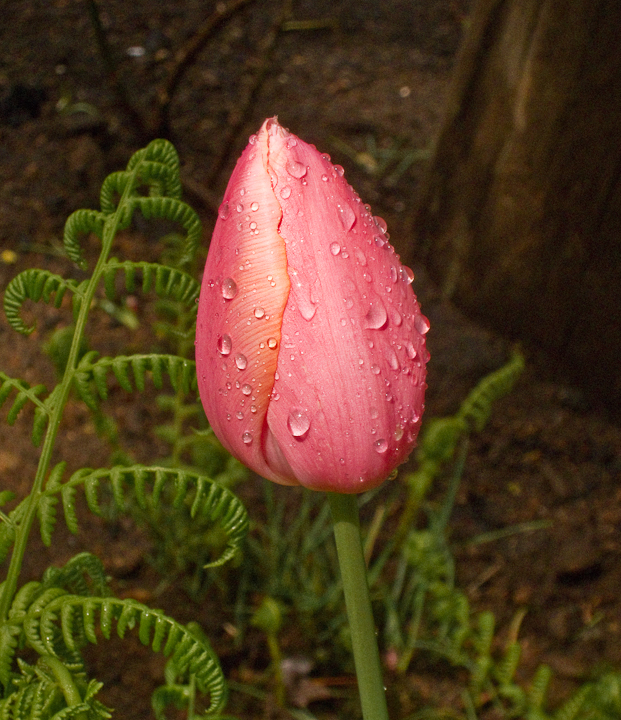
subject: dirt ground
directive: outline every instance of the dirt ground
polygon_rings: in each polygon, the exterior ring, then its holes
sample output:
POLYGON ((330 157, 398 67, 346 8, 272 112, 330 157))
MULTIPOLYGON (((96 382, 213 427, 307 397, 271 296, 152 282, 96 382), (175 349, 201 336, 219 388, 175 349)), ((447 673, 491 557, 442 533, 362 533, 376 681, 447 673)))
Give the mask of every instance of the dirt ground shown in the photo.
MULTIPOLYGON (((478 379, 500 366, 509 356, 509 343, 474 325, 441 298, 416 262, 410 213, 440 119, 456 48, 468 16, 468 0, 376 1, 372 0, 295 1, 282 32, 271 34, 283 8, 276 2, 243 2, 213 33, 182 75, 170 107, 169 135, 181 157, 186 198, 201 215, 208 235, 232 164, 252 133, 267 116, 278 115, 280 122, 343 165, 350 182, 388 223, 393 243, 418 274, 414 287, 431 322, 427 414, 435 416, 453 412, 478 379)), ((578 389, 548 380, 546 358, 530 350, 526 371, 512 394, 497 404, 485 432, 473 439, 451 527, 460 584, 476 609, 492 609, 502 632, 520 608, 528 610, 520 630, 525 679, 539 662, 549 662, 555 673, 551 696, 558 699, 601 667, 621 667, 621 430, 578 389), (470 544, 472 537, 532 520, 550 520, 549 526, 486 543, 470 544)), ((163 5, 145 0, 100 0, 101 22, 126 98, 141 122, 124 109, 96 41, 86 0, 15 0, 4 5, 0 37, 0 289, 20 270, 37 266, 77 278, 74 268, 59 252, 64 221, 75 208, 96 206, 100 184, 107 173, 123 168, 132 153, 163 123, 158 98, 179 52, 215 9, 215 2, 172 0, 163 5)), ((193 604, 174 583, 167 587, 146 559, 150 540, 128 520, 109 525, 83 512, 79 537, 60 531, 51 551, 35 542, 24 573, 29 578, 85 548, 103 557, 116 591, 162 607, 179 621, 199 620, 231 668, 238 660, 227 641, 217 604, 193 604)), ((104 701, 117 708, 117 717, 148 718, 150 690, 161 682, 163 662, 136 643, 103 644, 93 662, 96 676, 108 684, 104 701)), ((65 310, 37 309, 38 329, 30 338, 19 337, 0 319, 0 369, 13 376, 53 385, 53 369, 38 347, 59 321, 67 322, 65 310)), ((0 487, 24 492, 38 460, 29 440, 29 415, 10 427, 0 424, 0 487)), ((69 404, 58 454, 74 468, 106 464, 108 455, 97 437, 90 413, 77 402, 69 404)), ((161 456, 166 449, 144 430, 160 418, 147 401, 119 394, 114 417, 138 460, 161 456)), ((148 309, 137 306, 142 325, 134 334, 103 312, 95 324, 96 347, 103 353, 126 352, 150 340, 148 309)), ((405 717, 416 709, 415 698, 425 701, 447 691, 444 682, 420 669, 395 683, 401 704, 396 717, 405 717)), ((126 235, 117 255, 156 261, 158 252, 148 238, 126 235)), ((269 706, 235 707, 242 717, 269 717, 269 706)))

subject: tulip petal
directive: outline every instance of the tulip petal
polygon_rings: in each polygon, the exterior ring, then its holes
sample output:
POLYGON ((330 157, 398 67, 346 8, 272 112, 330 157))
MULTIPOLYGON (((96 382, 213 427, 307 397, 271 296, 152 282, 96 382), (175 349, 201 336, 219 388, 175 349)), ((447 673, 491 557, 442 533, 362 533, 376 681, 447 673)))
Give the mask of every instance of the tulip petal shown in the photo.
POLYGON ((269 428, 299 483, 312 489, 357 493, 380 484, 411 451, 418 431, 423 404, 426 353, 422 331, 427 330, 410 284, 410 274, 400 263, 385 234, 385 222, 374 218, 329 159, 272 121, 267 126, 269 137, 268 163, 283 213, 279 231, 285 242, 291 290, 283 315, 277 373, 267 417, 269 428))
MULTIPOLYGON (((258 138, 245 149, 233 173, 221 205, 204 273, 199 304, 196 341, 199 392, 213 431, 229 451, 263 476, 278 482, 297 484, 294 476, 284 477, 272 471, 265 460, 263 447, 267 428, 266 415, 273 387, 281 338, 281 321, 289 290, 285 244, 278 231, 282 211, 275 196, 267 169, 268 157, 267 137, 265 133, 258 138)), ((283 471, 282 463, 277 469, 283 471)))

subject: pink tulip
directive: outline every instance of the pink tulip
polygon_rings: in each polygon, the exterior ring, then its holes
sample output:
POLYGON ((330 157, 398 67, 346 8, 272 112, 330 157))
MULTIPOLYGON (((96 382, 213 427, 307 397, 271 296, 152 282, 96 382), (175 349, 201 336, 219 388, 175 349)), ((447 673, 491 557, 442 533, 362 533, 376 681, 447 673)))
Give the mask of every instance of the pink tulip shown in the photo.
POLYGON ((427 319, 422 315, 411 286, 413 273, 402 265, 389 242, 385 221, 370 212, 344 178, 342 168, 272 120, 266 120, 257 135, 252 136, 231 176, 217 220, 204 272, 198 311, 196 355, 200 395, 211 426, 225 448, 257 473, 280 484, 299 484, 315 490, 356 493, 378 486, 409 454, 415 443, 424 406, 427 319))

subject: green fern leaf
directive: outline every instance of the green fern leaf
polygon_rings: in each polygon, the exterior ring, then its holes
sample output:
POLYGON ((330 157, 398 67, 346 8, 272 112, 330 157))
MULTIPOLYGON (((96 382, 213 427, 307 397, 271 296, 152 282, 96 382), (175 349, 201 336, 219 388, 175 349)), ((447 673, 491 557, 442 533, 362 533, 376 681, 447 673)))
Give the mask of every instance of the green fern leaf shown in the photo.
POLYGON ((6 689, 9 683, 12 663, 21 633, 21 627, 18 625, 6 623, 0 626, 0 681, 6 689))
POLYGON ((61 490, 61 497, 65 521, 66 526, 72 534, 77 534, 78 530, 78 521, 75 509, 75 501, 76 491, 75 487, 68 485, 64 485, 61 490))
POLYGON ((66 252, 70 259, 80 267, 85 268, 85 263, 80 246, 80 236, 91 233, 95 234, 98 238, 102 239, 104 230, 105 216, 101 213, 97 211, 88 209, 81 209, 72 213, 67 220, 65 224, 63 240, 66 252))
POLYGON ((27 299, 37 302, 42 299, 48 304, 54 295, 53 302, 55 307, 60 307, 67 289, 76 295, 81 295, 81 286, 73 280, 67 280, 47 270, 37 268, 33 268, 22 272, 12 279, 5 290, 4 299, 4 311, 11 327, 22 334, 28 335, 35 329, 35 325, 27 326, 23 321, 20 314, 23 303, 27 299))
POLYGON ((175 198, 169 197, 151 197, 147 198, 136 198, 132 201, 146 219, 157 218, 167 219, 180 224, 186 232, 186 238, 184 244, 184 254, 180 264, 193 258, 200 244, 202 235, 202 228, 200 220, 197 214, 190 206, 175 198))
POLYGON ((519 352, 515 352, 512 358, 503 367, 487 376, 472 390, 462 404, 457 417, 464 420, 473 426, 478 432, 482 430, 490 416, 493 403, 508 394, 523 371, 525 366, 524 358, 519 352))

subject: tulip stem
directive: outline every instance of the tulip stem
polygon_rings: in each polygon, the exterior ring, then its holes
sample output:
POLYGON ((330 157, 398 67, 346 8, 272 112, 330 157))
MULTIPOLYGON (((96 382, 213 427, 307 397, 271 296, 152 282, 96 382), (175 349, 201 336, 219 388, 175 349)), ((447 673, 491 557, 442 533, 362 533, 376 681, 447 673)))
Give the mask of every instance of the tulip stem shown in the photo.
POLYGON ((364 720, 388 720, 388 714, 378 646, 369 593, 367 574, 360 532, 357 495, 328 493, 332 514, 335 538, 351 635, 354 659, 363 716, 364 720))

